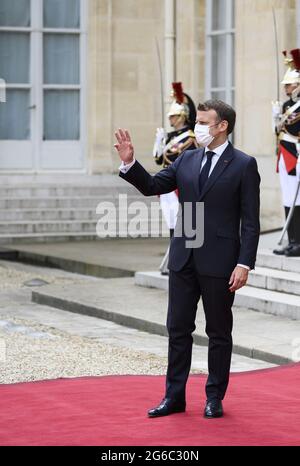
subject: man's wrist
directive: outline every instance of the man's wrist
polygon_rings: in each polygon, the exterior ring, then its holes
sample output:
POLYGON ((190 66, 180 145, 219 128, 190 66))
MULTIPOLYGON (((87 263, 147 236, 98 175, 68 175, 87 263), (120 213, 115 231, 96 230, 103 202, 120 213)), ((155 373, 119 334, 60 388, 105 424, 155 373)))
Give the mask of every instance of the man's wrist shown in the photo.
POLYGON ((130 162, 127 162, 126 165, 124 161, 123 160, 121 166, 119 168, 120 172, 124 174, 128 174, 127 173, 132 167, 133 165, 134 167, 135 162, 135 158, 132 158, 134 159, 130 162))
POLYGON ((237 267, 240 267, 245 269, 249 271, 250 273, 251 269, 250 267, 243 264, 237 264, 237 267))
POLYGON ((123 162, 125 166, 132 164, 134 161, 134 156, 131 161, 123 162))

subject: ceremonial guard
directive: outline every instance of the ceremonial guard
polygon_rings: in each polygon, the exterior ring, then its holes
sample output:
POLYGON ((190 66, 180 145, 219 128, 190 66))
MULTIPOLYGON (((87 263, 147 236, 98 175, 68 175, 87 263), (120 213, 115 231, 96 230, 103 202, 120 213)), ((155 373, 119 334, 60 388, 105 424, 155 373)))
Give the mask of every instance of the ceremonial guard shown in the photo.
MULTIPOLYGON (((195 106, 191 98, 183 92, 182 83, 178 82, 172 84, 173 91, 172 92, 173 101, 170 107, 168 114, 170 125, 174 130, 168 134, 163 127, 157 129, 155 142, 153 150, 153 155, 157 164, 161 165, 165 168, 172 164, 185 150, 194 150, 197 146, 193 129, 195 125, 196 115, 196 111, 195 106)), ((160 196, 160 203, 164 218, 170 231, 170 237, 172 237, 175 228, 179 205, 178 198, 178 193, 176 191, 160 196)), ((160 267, 162 274, 168 274, 167 270, 168 250, 160 267)))
MULTIPOLYGON (((167 133, 164 128, 158 128, 156 134, 156 138, 153 151, 153 155, 157 164, 161 165, 165 168, 170 165, 187 149, 191 150, 196 148, 196 142, 193 130, 196 118, 196 111, 194 103, 188 95, 183 92, 182 83, 172 83, 173 91, 172 93, 173 101, 168 113, 170 124, 174 131, 167 133)), ((178 197, 176 192, 162 195, 160 197, 161 206, 165 220, 170 230, 170 236, 172 236, 174 231, 178 209, 178 197)))
POLYGON ((277 172, 279 172, 284 207, 287 221, 288 243, 287 247, 275 249, 274 254, 292 257, 300 256, 300 193, 298 188, 300 177, 300 166, 298 162, 300 143, 300 100, 299 96, 300 92, 300 49, 291 50, 291 58, 289 58, 287 52, 284 52, 285 60, 288 69, 282 82, 288 99, 283 105, 278 102, 273 104, 273 117, 274 127, 278 140, 278 151, 277 172))

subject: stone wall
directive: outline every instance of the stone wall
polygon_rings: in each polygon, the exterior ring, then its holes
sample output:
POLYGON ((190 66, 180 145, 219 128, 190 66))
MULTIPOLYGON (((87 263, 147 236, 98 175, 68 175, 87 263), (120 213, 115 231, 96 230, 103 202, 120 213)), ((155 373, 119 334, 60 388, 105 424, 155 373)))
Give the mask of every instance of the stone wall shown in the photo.
MULTIPOLYGON (((149 170, 155 172, 159 168, 153 163, 152 153, 155 131, 161 124, 161 109, 160 80, 155 39, 159 42, 162 58, 164 60, 164 2, 160 0, 89 0, 88 51, 88 136, 89 144, 88 153, 90 173, 115 172, 120 164, 113 148, 114 140, 113 133, 116 128, 123 127, 130 129, 139 159, 149 170)), ((204 0, 177 0, 176 24, 177 28, 177 80, 183 80, 185 90, 196 101, 203 97, 204 81, 204 0)))
MULTIPOLYGON (((155 39, 159 41, 162 57, 164 59, 164 2, 160 0, 89 0, 88 49, 88 156, 90 173, 116 173, 120 162, 114 150, 114 130, 120 126, 130 129, 139 160, 153 173, 158 169, 152 158, 153 141, 156 127, 161 125, 160 84, 155 39)), ((271 102, 277 96, 276 63, 272 7, 274 6, 277 18, 280 50, 296 48, 296 23, 295 0, 236 0, 236 106, 238 117, 235 139, 236 146, 257 158, 262 178, 262 230, 268 230, 279 227, 282 223, 281 195, 278 176, 275 171, 275 140, 271 130, 271 102)), ((176 0, 176 80, 183 82, 185 90, 197 103, 204 98, 205 38, 205 0, 176 0)), ((284 73, 284 61, 280 59, 280 78, 284 73)))
MULTIPOLYGON (((296 47, 296 23, 295 0, 236 0, 236 94, 237 124, 235 142, 238 147, 257 158, 262 179, 262 213, 261 217, 263 230, 275 229, 282 224, 282 217, 283 213, 279 181, 279 177, 275 170, 276 164, 276 140, 271 130, 271 102, 277 98, 276 58, 272 6, 274 6, 278 25, 279 45, 280 51, 286 49, 290 50, 296 47)), ((284 76, 285 69, 283 58, 280 57, 280 79, 284 76)), ((286 100, 283 89, 281 85, 281 99, 286 100)))

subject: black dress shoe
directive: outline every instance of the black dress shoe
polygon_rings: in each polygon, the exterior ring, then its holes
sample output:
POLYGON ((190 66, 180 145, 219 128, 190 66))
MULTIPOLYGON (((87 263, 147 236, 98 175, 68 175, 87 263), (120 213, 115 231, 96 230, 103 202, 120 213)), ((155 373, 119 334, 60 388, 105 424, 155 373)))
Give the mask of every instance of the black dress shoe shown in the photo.
POLYGON ((207 418, 219 418, 223 416, 223 409, 221 400, 217 399, 212 399, 214 400, 207 401, 206 404, 204 412, 204 417, 207 418))
POLYGON ((273 253, 276 255, 286 255, 287 252, 293 248, 293 244, 289 244, 288 246, 281 248, 280 248, 273 250, 273 253))
POLYGON ((300 246, 299 244, 295 244, 289 249, 285 252, 285 256, 288 257, 300 257, 300 246))
POLYGON ((156 417, 167 416, 171 414, 185 412, 186 407, 186 403, 184 402, 178 402, 173 400, 169 398, 165 398, 158 407, 152 409, 148 411, 148 417, 152 418, 156 417))

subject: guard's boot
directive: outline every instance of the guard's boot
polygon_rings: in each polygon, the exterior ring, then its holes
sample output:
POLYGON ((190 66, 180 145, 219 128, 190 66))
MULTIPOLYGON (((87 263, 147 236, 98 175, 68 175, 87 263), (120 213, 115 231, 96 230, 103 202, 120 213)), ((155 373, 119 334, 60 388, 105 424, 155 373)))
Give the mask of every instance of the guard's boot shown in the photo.
POLYGON ((285 256, 290 257, 300 257, 300 206, 296 206, 294 210, 294 211, 291 223, 291 231, 293 236, 293 240, 291 243, 291 247, 285 252, 285 256))
MULTIPOLYGON (((279 247, 272 251, 276 255, 286 255, 287 252, 293 248, 293 247, 296 243, 294 222, 292 217, 292 219, 289 225, 287 233, 288 233, 288 245, 284 247, 279 247)), ((285 207, 285 215, 287 221, 287 219, 290 211, 290 207, 285 207)))

